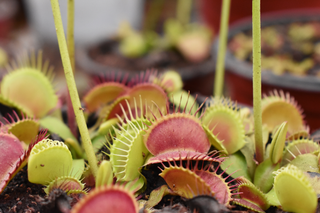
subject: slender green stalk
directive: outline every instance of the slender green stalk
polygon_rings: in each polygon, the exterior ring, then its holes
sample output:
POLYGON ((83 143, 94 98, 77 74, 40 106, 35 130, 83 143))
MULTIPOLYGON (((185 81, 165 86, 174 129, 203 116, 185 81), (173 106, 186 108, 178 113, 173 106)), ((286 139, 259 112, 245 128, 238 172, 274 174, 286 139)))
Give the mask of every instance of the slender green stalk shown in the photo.
POLYGON ((75 72, 75 59, 74 54, 75 50, 74 43, 74 0, 68 0, 68 11, 67 28, 67 42, 69 55, 73 72, 75 72))
POLYGON ((145 23, 144 30, 146 32, 151 31, 155 31, 157 23, 159 20, 159 18, 163 9, 164 4, 165 0, 154 0, 150 1, 150 7, 147 12, 145 19, 145 23))
POLYGON ((262 123, 261 100, 261 43, 260 8, 260 0, 252 0, 252 22, 253 30, 252 28, 253 38, 253 90, 254 124, 254 129, 256 148, 256 160, 260 163, 264 160, 264 151, 262 133, 262 123))
MULTIPOLYGON (((75 73, 75 58, 74 54, 75 50, 74 43, 74 0, 68 0, 68 11, 67 30, 67 42, 69 55, 73 73, 75 73)), ((72 104, 69 93, 68 92, 67 101, 67 109, 68 125, 73 135, 77 138, 78 136, 77 129, 74 112, 72 108, 72 104)))
POLYGON ((58 0, 51 0, 51 3, 53 14, 56 30, 57 37, 60 51, 62 62, 64 68, 65 76, 69 92, 71 99, 77 122, 82 139, 83 146, 86 153, 91 170, 95 178, 98 170, 97 160, 93 149, 85 119, 82 109, 72 70, 72 68, 68 51, 64 32, 62 22, 59 4, 58 0))
POLYGON ((178 0, 176 14, 177 12, 177 18, 183 25, 187 25, 189 22, 191 10, 192 4, 192 0, 178 0))
POLYGON ((214 96, 217 97, 221 97, 223 92, 224 77, 225 59, 226 48, 227 44, 228 26, 230 7, 230 0, 223 0, 221 18, 220 25, 218 54, 217 58, 216 69, 215 81, 214 88, 214 96))

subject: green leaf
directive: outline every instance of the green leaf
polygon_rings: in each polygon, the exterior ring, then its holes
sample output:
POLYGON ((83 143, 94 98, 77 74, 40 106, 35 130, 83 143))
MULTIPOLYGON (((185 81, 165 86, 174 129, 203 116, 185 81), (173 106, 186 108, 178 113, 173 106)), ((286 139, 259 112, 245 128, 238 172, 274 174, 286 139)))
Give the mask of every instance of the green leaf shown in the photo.
POLYGON ((277 207, 281 206, 281 205, 278 198, 277 197, 274 187, 266 194, 266 196, 270 205, 275 206, 279 206, 277 207))
POLYGON ((238 177, 243 176, 247 179, 251 181, 253 181, 252 180, 249 174, 247 167, 246 159, 243 154, 239 151, 235 153, 231 155, 230 155, 225 159, 221 165, 222 170, 226 170, 226 173, 230 174, 235 171, 238 170, 240 170, 231 175, 233 178, 237 178, 238 177))
POLYGON ((258 187, 262 191, 265 193, 267 193, 272 187, 274 181, 274 177, 273 172, 279 169, 280 167, 280 163, 276 164, 273 164, 270 158, 269 158, 265 160, 257 166, 254 177, 254 185, 258 187))
POLYGON ((74 159, 72 164, 72 168, 69 176, 73 177, 79 180, 81 177, 83 173, 85 168, 85 164, 84 159, 74 159))
POLYGON ((250 138, 246 137, 246 142, 247 142, 244 147, 243 146, 240 150, 244 157, 245 157, 247 166, 248 173, 251 178, 248 180, 252 180, 254 176, 254 174, 256 167, 257 166, 255 161, 254 158, 255 151, 253 146, 252 145, 253 142, 252 142, 250 138))
POLYGON ((40 125, 47 129, 51 132, 59 135, 62 139, 66 140, 66 139, 70 138, 75 141, 77 141, 77 140, 72 133, 68 126, 59 119, 55 117, 47 116, 39 120, 40 121, 40 125))

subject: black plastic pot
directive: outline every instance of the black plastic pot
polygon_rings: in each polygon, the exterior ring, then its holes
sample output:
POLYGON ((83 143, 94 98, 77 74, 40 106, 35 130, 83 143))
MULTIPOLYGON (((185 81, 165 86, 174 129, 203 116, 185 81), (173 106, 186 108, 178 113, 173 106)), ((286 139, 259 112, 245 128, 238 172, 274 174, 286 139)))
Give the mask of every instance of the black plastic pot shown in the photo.
MULTIPOLYGON (((103 64, 98 62, 92 58, 91 53, 94 49, 105 48, 108 52, 108 47, 106 47, 109 41, 108 40, 99 42, 91 46, 81 47, 77 49, 76 56, 77 65, 84 71, 88 73, 93 76, 100 76, 106 73, 111 72, 121 73, 123 75, 128 75, 130 78, 137 75, 139 73, 148 69, 154 69, 161 73, 165 70, 170 69, 176 70, 181 76, 184 82, 184 89, 189 90, 193 93, 200 93, 206 95, 212 95, 214 76, 215 65, 213 59, 211 58, 200 63, 195 64, 191 64, 187 66, 182 67, 178 67, 174 64, 163 64, 160 66, 153 66, 145 67, 141 70, 136 70, 122 69, 118 67, 110 65, 103 64)), ((145 56, 145 59, 148 60, 148 56, 145 56)), ((127 60, 133 60, 132 58, 127 60)))
MULTIPOLYGON (((276 75, 271 70, 263 70, 261 75, 262 81, 262 92, 266 94, 273 90, 282 90, 285 92, 289 92, 303 109, 306 116, 306 120, 312 131, 316 129, 320 128, 320 78, 313 76, 306 76, 300 77, 288 74, 276 75)), ((247 105, 252 105, 253 101, 252 88, 252 64, 247 62, 236 59, 229 49, 227 49, 226 56, 226 79, 228 95, 234 100, 247 105)), ((278 24, 287 24, 295 22, 320 21, 319 11, 309 10, 300 10, 298 11, 290 11, 279 13, 273 13, 263 16, 261 24, 262 27, 278 24)), ((252 29, 252 23, 251 19, 244 19, 231 26, 229 33, 229 39, 241 32, 244 32, 252 29)), ((218 41, 216 41, 214 45, 214 54, 215 56, 218 48, 218 41)))

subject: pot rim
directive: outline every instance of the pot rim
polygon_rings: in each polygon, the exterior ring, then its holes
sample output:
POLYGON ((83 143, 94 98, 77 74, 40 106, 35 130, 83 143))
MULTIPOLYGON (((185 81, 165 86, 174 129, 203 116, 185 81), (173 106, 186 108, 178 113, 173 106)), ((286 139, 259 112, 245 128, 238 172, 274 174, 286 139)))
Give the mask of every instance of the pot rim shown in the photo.
MULTIPOLYGON (((119 68, 112 66, 102 64, 95 61, 90 58, 88 50, 92 47, 96 46, 108 40, 109 39, 114 39, 111 37, 97 42, 93 44, 80 46, 77 48, 76 55, 76 59, 77 63, 83 70, 89 74, 97 75, 100 76, 108 72, 115 72, 121 74, 121 76, 128 75, 129 79, 137 75, 142 71, 149 70, 156 70, 160 73, 165 70, 172 69, 178 72, 181 76, 183 80, 189 80, 196 77, 200 77, 206 75, 215 71, 215 61, 212 54, 208 59, 203 62, 191 65, 186 67, 180 68, 169 67, 161 70, 156 68, 148 67, 144 70, 132 71, 119 68), (193 72, 195 68, 198 72, 193 72)), ((212 49, 211 52, 212 53, 212 49)))
MULTIPOLYGON (((286 73, 282 75, 278 75, 274 74, 271 70, 263 70, 261 73, 261 80, 263 84, 267 84, 280 87, 287 88, 303 90, 314 92, 320 92, 320 78, 313 76, 296 76, 286 73)), ((272 25, 276 23, 279 24, 286 24, 298 21, 306 21, 315 20, 320 21, 319 9, 307 9, 303 10, 301 9, 299 10, 294 10, 274 12, 263 14, 261 20, 261 27, 272 25)), ((252 79, 252 64, 235 58, 231 52, 228 47, 226 51, 225 65, 227 72, 231 72, 238 75, 248 79, 252 79)), ((240 32, 246 31, 252 29, 252 21, 251 16, 240 20, 231 25, 228 36, 228 41, 234 36, 240 32)), ((212 55, 217 55, 218 49, 218 45, 219 41, 217 38, 213 46, 213 51, 212 55)))

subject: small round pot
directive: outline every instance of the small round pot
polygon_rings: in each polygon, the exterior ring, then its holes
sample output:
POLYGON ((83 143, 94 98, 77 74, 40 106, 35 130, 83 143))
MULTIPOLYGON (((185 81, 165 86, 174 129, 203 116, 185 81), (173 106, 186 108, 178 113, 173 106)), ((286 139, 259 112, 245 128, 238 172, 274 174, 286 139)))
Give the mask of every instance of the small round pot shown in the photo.
POLYGON ((211 57, 204 61, 199 63, 188 63, 184 60, 182 64, 166 63, 159 63, 157 56, 163 56, 169 58, 172 56, 165 53, 160 53, 160 55, 148 55, 141 58, 139 60, 126 58, 116 53, 118 42, 110 38, 109 40, 103 41, 91 46, 83 47, 78 48, 76 52, 76 63, 82 70, 93 76, 101 76, 109 72, 119 73, 123 76, 128 75, 129 79, 142 71, 149 69, 154 69, 161 73, 165 70, 172 69, 178 72, 182 77, 184 84, 184 89, 188 90, 192 93, 200 93, 206 95, 212 95, 215 68, 214 61, 211 57), (100 54, 107 54, 113 52, 113 58, 109 59, 109 62, 104 62, 102 63, 95 59, 96 56, 100 54), (143 65, 136 69, 132 69, 129 65, 139 64, 142 60, 143 65), (126 67, 122 65, 126 63, 126 67))
MULTIPOLYGON (((294 1, 290 0, 266 0, 261 2, 261 13, 263 14, 271 12, 295 9, 303 9, 312 8, 312 9, 319 8, 320 10, 320 0, 305 0, 301 1, 297 0, 294 1)), ((209 27, 215 32, 219 31, 222 2, 224 0, 200 0, 200 6, 201 14, 204 20, 209 27)), ((252 16, 252 0, 234 0, 236 1, 231 1, 229 23, 233 23, 243 18, 252 16)))
MULTIPOLYGON (((306 76, 300 77, 292 75, 286 73, 282 75, 275 75, 271 70, 263 70, 261 75, 262 83, 262 93, 267 94, 273 90, 282 90, 285 92, 289 92, 303 109, 306 116, 306 121, 312 131, 320 128, 320 107, 319 109, 320 101, 320 78, 313 76, 306 76)), ((236 59, 229 49, 227 49, 226 56, 226 80, 228 93, 232 99, 244 104, 252 105, 253 101, 252 76, 252 64, 247 62, 236 59)), ((314 11, 307 10, 293 13, 289 12, 283 14, 275 13, 269 14, 262 19, 261 26, 270 26, 276 24, 289 24, 297 21, 320 20, 320 16, 314 11)), ((245 19, 235 24, 230 28, 229 35, 229 39, 241 32, 251 30, 252 23, 250 19, 245 19)), ((218 45, 218 41, 215 41, 214 48, 215 52, 217 52, 218 45)))

